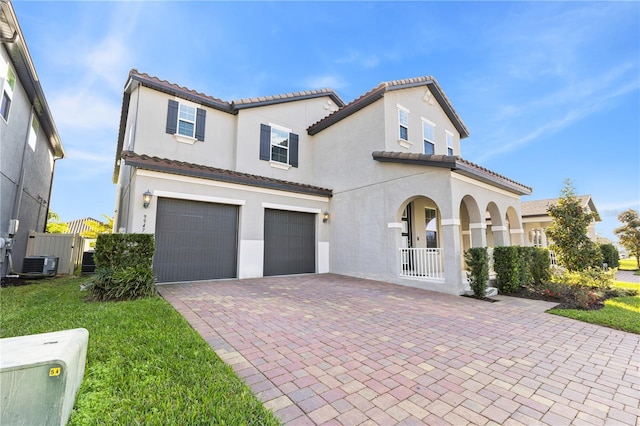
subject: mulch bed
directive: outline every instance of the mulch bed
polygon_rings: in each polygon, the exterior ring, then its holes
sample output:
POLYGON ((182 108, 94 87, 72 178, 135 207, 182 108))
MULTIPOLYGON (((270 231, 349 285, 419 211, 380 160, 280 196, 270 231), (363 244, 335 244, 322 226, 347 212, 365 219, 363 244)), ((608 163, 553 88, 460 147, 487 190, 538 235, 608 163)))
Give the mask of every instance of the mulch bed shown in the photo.
POLYGON ((4 288, 6 287, 17 286, 21 286, 29 284, 29 282, 25 279, 24 279, 17 277, 10 277, 6 276, 8 277, 2 277, 0 280, 0 287, 4 288))

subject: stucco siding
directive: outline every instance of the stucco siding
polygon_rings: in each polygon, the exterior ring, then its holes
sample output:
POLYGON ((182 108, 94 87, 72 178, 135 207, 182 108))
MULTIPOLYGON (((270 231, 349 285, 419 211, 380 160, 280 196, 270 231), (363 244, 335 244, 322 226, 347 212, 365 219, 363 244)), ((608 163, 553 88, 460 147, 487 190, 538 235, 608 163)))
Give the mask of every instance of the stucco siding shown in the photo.
MULTIPOLYGON (((133 148, 136 153, 225 169, 232 169, 234 160, 236 135, 235 130, 235 119, 234 115, 186 101, 145 87, 141 86, 131 95, 131 104, 137 103, 136 108, 131 108, 128 122, 134 122, 135 126, 133 138, 134 142, 133 148), (206 121, 204 141, 193 141, 189 143, 180 142, 176 135, 166 133, 166 124, 168 105, 170 99, 198 108, 204 109, 206 113, 206 121)), ((127 149, 130 134, 126 132, 123 147, 127 149)))
POLYGON ((384 96, 385 120, 387 124, 385 135, 385 150, 418 153, 424 153, 422 117, 435 124, 435 155, 447 155, 446 130, 453 134, 453 155, 460 155, 460 135, 453 124, 436 101, 431 104, 423 99, 424 95, 427 90, 426 86, 386 92, 384 96), (408 140, 412 145, 408 148, 399 143, 398 105, 409 110, 408 140))
POLYGON ((314 177, 314 159, 313 152, 315 141, 306 132, 307 127, 329 114, 331 110, 326 108, 330 97, 321 97, 266 106, 241 109, 237 116, 237 151, 235 161, 235 171, 247 173, 300 183, 315 184, 314 177), (286 170, 272 166, 269 161, 260 160, 260 130, 261 124, 278 126, 298 135, 299 139, 298 167, 291 167, 286 170))
POLYGON ((384 113, 382 101, 378 101, 357 112, 348 118, 333 125, 314 136, 313 147, 313 156, 316 172, 316 185, 332 189, 335 194, 367 185, 373 185, 385 180, 385 176, 379 175, 378 164, 372 158, 372 152, 384 149, 384 113))

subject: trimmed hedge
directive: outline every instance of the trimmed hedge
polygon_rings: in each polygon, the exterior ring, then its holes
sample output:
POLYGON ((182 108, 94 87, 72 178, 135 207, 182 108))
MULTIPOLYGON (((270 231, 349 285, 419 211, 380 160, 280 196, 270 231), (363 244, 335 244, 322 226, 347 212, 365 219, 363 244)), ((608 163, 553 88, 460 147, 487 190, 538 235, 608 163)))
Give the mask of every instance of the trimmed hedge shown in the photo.
POLYGON ((534 247, 510 246, 495 247, 493 253, 497 284, 500 291, 506 294, 514 292, 524 285, 544 282, 550 279, 550 263, 548 250, 534 247))
POLYGON ((489 277, 489 270, 488 266, 489 262, 487 250, 485 247, 475 247, 467 250, 464 255, 467 266, 467 276, 469 280, 470 286, 476 297, 484 297, 489 277))
POLYGON ((617 268, 619 265, 619 254, 617 248, 612 244, 601 244, 600 247, 604 263, 606 263, 609 268, 617 268))
POLYGON ((95 246, 96 251, 94 256, 96 267, 96 272, 91 286, 91 290, 95 299, 103 301, 110 300, 130 300, 153 296, 157 295, 152 268, 152 262, 154 251, 154 239, 152 234, 99 234, 95 246))

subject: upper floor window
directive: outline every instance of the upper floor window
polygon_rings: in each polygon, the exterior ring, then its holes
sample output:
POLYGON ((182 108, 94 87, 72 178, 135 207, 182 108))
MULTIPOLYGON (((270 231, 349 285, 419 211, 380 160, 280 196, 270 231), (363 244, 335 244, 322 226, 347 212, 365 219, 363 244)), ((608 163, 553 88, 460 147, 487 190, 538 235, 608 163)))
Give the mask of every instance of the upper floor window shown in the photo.
POLYGON ((447 151, 447 155, 451 156, 455 155, 453 153, 453 135, 451 132, 447 131, 446 132, 446 139, 447 151))
POLYGON ((409 110, 406 109, 398 105, 398 111, 399 133, 399 138, 402 140, 408 141, 409 110))
POLYGON ((12 101, 13 93, 15 86, 16 78, 14 73, 10 65, 7 69, 7 74, 3 84, 2 93, 2 98, 0 102, 0 114, 6 122, 8 119, 12 101))
POLYGON ((298 167, 298 142, 299 138, 297 134, 292 133, 290 129, 271 124, 261 124, 260 143, 260 160, 270 161, 274 165, 280 164, 294 167, 298 167))
POLYGON ((424 154, 433 155, 435 152, 435 124, 423 118, 422 122, 423 134, 424 154))
POLYGON ((166 133, 172 134, 176 135, 179 141, 192 143, 196 140, 200 141, 204 141, 205 126, 206 120, 206 110, 191 106, 185 103, 170 99, 168 102, 168 108, 166 128, 166 133), (185 138, 178 138, 182 136, 185 138))
POLYGON ((38 122, 35 114, 32 115, 31 127, 29 132, 28 143, 30 147, 35 152, 38 131, 39 129, 39 124, 38 122))

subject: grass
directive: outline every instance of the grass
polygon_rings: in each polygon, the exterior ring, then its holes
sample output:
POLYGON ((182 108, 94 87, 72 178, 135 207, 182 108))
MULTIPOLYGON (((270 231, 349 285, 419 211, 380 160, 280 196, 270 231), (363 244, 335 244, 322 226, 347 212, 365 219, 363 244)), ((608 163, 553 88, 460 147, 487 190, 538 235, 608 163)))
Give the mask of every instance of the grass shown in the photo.
POLYGON ((619 261, 619 265, 618 269, 621 270, 632 271, 636 271, 636 275, 640 275, 640 270, 638 270, 637 260, 633 257, 632 258, 626 259, 620 259, 619 261))
POLYGON ((614 287, 625 289, 634 289, 639 292, 634 296, 620 297, 608 299, 604 303, 604 307, 598 310, 558 309, 553 309, 548 312, 565 317, 571 318, 589 323, 601 325, 616 329, 633 333, 640 334, 640 284, 623 282, 615 282, 614 287))
POLYGON ((79 285, 88 279, 73 277, 38 282, 30 285, 0 289, 0 338, 83 327, 89 331, 89 343, 84 381, 78 394, 69 425, 103 424, 152 425, 180 424, 277 425, 278 421, 270 411, 266 410, 247 385, 235 375, 231 367, 223 363, 209 346, 171 306, 160 297, 124 302, 84 302, 87 292, 80 292, 79 285))

